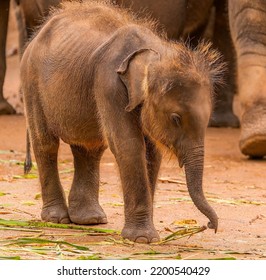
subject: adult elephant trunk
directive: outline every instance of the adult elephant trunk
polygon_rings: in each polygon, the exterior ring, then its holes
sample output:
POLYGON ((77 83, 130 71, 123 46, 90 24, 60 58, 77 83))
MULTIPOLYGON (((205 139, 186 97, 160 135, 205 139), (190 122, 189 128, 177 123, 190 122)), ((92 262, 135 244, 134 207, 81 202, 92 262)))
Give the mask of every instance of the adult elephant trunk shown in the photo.
POLYGON ((203 192, 202 183, 203 174, 204 160, 204 146, 202 145, 188 150, 186 155, 183 156, 183 160, 185 168, 186 177, 188 190, 192 200, 197 208, 209 219, 208 227, 214 229, 216 233, 218 226, 218 217, 214 210, 209 204, 206 199, 203 192))

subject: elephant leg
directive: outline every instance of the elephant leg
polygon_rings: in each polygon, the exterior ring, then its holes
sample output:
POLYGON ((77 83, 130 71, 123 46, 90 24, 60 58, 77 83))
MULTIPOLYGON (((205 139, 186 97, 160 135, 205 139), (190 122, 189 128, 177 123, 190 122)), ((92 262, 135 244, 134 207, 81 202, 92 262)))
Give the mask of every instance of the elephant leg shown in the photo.
POLYGON ((58 171, 57 159, 59 144, 59 139, 47 134, 47 130, 40 137, 40 133, 36 134, 31 130, 32 147, 33 146, 35 156, 38 167, 39 174, 42 192, 43 205, 41 215, 42 219, 46 221, 58 223, 70 223, 63 189, 60 182, 58 171))
POLYGON ((11 105, 6 101, 3 95, 3 90, 4 80, 6 72, 6 46, 7 30, 8 26, 9 10, 10 1, 8 0, 2 0, 4 1, 0 1, 0 115, 9 114, 13 114, 16 112, 15 111, 11 105))
POLYGON ((153 205, 152 192, 147 167, 146 150, 146 146, 142 129, 140 126, 140 112, 136 111, 132 112, 128 112, 124 109, 128 103, 127 96, 123 94, 110 94, 111 91, 99 90, 96 96, 97 107, 100 108, 99 113, 101 120, 101 125, 108 143, 109 147, 115 158, 118 166, 121 182, 123 192, 125 221, 123 229, 121 233, 122 237, 135 242, 144 243, 154 242, 159 240, 159 236, 153 224, 153 205))
POLYGON ((116 141, 115 139, 109 140, 110 146, 118 164, 122 184, 125 207, 124 205, 125 215, 125 224, 121 234, 123 237, 136 242, 143 243, 148 243, 158 241, 159 237, 154 227, 153 223, 152 192, 150 187, 148 175, 145 151, 145 143, 138 138, 131 138, 126 140, 126 142, 116 141))
POLYGON ((99 168, 100 160, 105 149, 104 146, 96 149, 90 150, 84 148, 79 146, 75 146, 71 145, 72 152, 74 157, 74 164, 75 170, 73 183, 71 189, 69 196, 69 215, 72 222, 79 224, 100 224, 107 223, 107 219, 105 214, 102 208, 99 204, 99 168))
POLYGON ((162 158, 161 154, 153 142, 152 142, 146 137, 145 136, 146 150, 146 155, 147 165, 148 175, 152 193, 152 198, 154 198, 156 184, 160 167, 162 158))
POLYGON ((18 2, 14 7, 17 24, 19 39, 19 55, 21 60, 21 56, 22 58, 24 47, 26 42, 30 39, 27 33, 27 31, 25 23, 25 17, 24 19, 22 8, 20 4, 18 2))
POLYGON ((216 127, 239 127, 239 121, 237 117, 233 111, 233 100, 236 89, 235 81, 236 77, 235 72, 236 72, 235 65, 235 54, 233 44, 231 39, 229 26, 227 9, 226 5, 226 1, 216 1, 216 12, 214 28, 213 37, 213 45, 221 52, 226 63, 227 64, 227 68, 224 74, 224 83, 216 89, 214 110, 210 121, 209 126, 216 127))
MULTIPOLYGON (((245 106, 244 112, 242 116, 241 123, 241 130, 239 146, 242 153, 255 159, 258 158, 263 158, 266 154, 266 99, 260 98, 250 106, 245 106)), ((266 77, 266 72, 265 74, 264 80, 266 77)), ((266 94, 266 87, 264 91, 266 94)))
MULTIPOLYGON (((116 125, 119 123, 109 124, 104 127, 109 129, 105 129, 109 146, 116 159, 119 169, 123 192, 124 200, 125 224, 121 234, 123 237, 135 242, 144 243, 154 242, 159 240, 159 236, 153 224, 152 191, 150 185, 147 167, 145 142, 140 129, 139 128, 135 129, 132 127, 135 121, 135 120, 124 119, 119 122, 121 125, 116 125)), ((129 118, 133 116, 128 116, 129 118)))
POLYGON ((23 88, 24 97, 28 95, 26 99, 25 107, 27 114, 27 134, 29 133, 31 143, 34 153, 38 168, 43 203, 41 215, 42 219, 49 222, 62 223, 70 223, 64 192, 60 182, 58 170, 58 164, 57 160, 59 144, 59 138, 54 136, 49 129, 47 125, 45 116, 40 105, 40 101, 36 93, 40 89, 35 85, 27 82, 27 87, 23 88))
POLYGON ((242 153, 251 157, 257 158, 266 156, 266 83, 266 38, 265 34, 266 26, 266 3, 264 0, 248 1, 247 0, 235 1, 229 0, 229 12, 230 28, 237 55, 238 88, 242 111, 241 126, 241 132, 239 145, 242 153))

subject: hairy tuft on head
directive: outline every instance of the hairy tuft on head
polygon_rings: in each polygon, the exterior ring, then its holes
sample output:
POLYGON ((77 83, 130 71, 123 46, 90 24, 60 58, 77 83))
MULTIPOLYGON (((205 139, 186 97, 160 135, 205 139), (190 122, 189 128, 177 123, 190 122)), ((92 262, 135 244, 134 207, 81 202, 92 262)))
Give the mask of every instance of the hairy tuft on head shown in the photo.
POLYGON ((212 100, 218 86, 222 86, 224 81, 223 80, 224 73, 226 69, 226 63, 223 62, 222 55, 216 50, 212 48, 212 43, 201 41, 197 47, 193 48, 187 43, 181 42, 169 42, 174 52, 167 54, 165 63, 159 65, 161 73, 162 73, 159 80, 156 75, 153 75, 153 72, 157 73, 158 69, 155 68, 150 70, 150 90, 153 91, 160 83, 160 87, 164 89, 161 93, 165 93, 179 85, 184 84, 193 86, 193 82, 201 85, 206 83, 209 86, 212 100))
POLYGON ((176 61, 178 61, 178 66, 180 73, 192 80, 201 81, 207 81, 210 85, 213 92, 217 86, 223 85, 223 76, 226 69, 226 64, 223 60, 222 55, 218 51, 213 48, 211 43, 202 41, 193 49, 188 43, 178 43, 174 45, 177 51, 177 56, 176 61))
POLYGON ((226 64, 223 60, 222 55, 216 50, 212 48, 212 46, 211 42, 207 42, 201 41, 195 49, 193 50, 195 63, 199 69, 207 74, 208 74, 210 82, 212 83, 213 87, 215 87, 224 83, 223 76, 226 69, 226 64))
MULTIPOLYGON (((201 41, 195 48, 191 47, 189 43, 179 42, 174 42, 173 46, 176 50, 172 60, 176 62, 173 65, 183 81, 188 81, 188 83, 194 81, 199 84, 206 83, 209 85, 212 102, 216 99, 214 97, 218 87, 223 86, 224 82, 224 74, 226 70, 226 64, 223 60, 223 58, 219 51, 215 50, 210 42, 201 41)), ((174 84, 171 86, 174 87, 174 84)))

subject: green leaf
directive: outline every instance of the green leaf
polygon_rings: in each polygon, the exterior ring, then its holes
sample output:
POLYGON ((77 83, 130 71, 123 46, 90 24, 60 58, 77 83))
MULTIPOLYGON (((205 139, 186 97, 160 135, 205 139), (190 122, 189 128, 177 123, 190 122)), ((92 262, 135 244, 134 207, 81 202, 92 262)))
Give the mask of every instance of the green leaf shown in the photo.
POLYGON ((203 231, 207 229, 206 226, 198 227, 200 226, 196 226, 194 227, 181 229, 167 236, 161 241, 156 244, 163 244, 170 241, 182 238, 187 236, 191 236, 198 233, 203 231))
POLYGON ((6 227, 5 226, 3 227, 0 226, 0 230, 10 230, 17 231, 32 232, 42 232, 42 230, 32 229, 23 228, 9 227, 10 226, 6 227))
POLYGON ((29 173, 30 174, 18 175, 13 175, 13 177, 11 178, 16 179, 34 179, 38 178, 38 175, 37 174, 29 173))
POLYGON ((31 201, 25 201, 21 203, 22 205, 31 206, 35 205, 37 203, 35 203, 31 201))
POLYGON ((195 225, 193 226, 197 225, 197 221, 192 219, 188 219, 190 220, 183 220, 175 221, 172 223, 173 225, 182 226, 188 226, 195 225))
POLYGON ((39 244, 47 244, 51 243, 56 244, 60 244, 67 245, 73 247, 77 249, 86 251, 90 250, 88 247, 77 245, 64 241, 51 240, 47 239, 33 238, 19 238, 15 240, 10 242, 10 244, 14 244, 18 245, 23 244, 23 245, 30 244, 38 243, 39 244))
MULTIPOLYGON (((159 252, 152 249, 151 250, 142 252, 133 253, 132 255, 153 255, 164 254, 166 253, 159 252)), ((169 254, 168 252, 167 254, 169 254)))
POLYGON ((37 193, 34 198, 36 200, 37 200, 41 199, 42 195, 41 197, 41 193, 37 193))
POLYGON ((70 229, 81 230, 85 231, 89 233, 101 233, 116 234, 120 234, 120 231, 111 229, 95 228, 83 226, 74 225, 70 224, 58 224, 49 222, 31 221, 26 221, 10 220, 0 219, 0 225, 6 226, 10 226, 15 227, 15 226, 24 227, 28 227, 47 228, 51 228, 70 229))
POLYGON ((21 259, 20 256, 9 256, 11 257, 5 256, 0 256, 0 260, 20 260, 21 259))
POLYGON ((88 256, 80 256, 76 259, 79 260, 101 260, 102 259, 99 255, 95 254, 88 256))

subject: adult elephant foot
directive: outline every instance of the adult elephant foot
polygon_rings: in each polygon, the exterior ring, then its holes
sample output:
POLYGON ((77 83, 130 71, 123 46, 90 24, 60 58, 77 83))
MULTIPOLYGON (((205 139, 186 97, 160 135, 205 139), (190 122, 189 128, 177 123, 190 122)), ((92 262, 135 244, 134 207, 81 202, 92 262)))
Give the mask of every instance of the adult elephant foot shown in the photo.
POLYGON ((214 111, 211 117, 209 124, 210 127, 228 127, 237 128, 241 125, 240 124, 238 117, 231 111, 227 110, 228 111, 214 111))
POLYGON ((241 132, 239 145, 242 153, 251 157, 252 158, 261 158, 266 156, 266 104, 262 102, 258 102, 250 108, 245 111, 242 117, 241 126, 241 132))
POLYGON ((153 225, 146 225, 142 224, 144 225, 135 225, 137 226, 131 225, 125 225, 125 227, 123 229, 121 234, 123 238, 128 239, 134 242, 141 243, 151 243, 158 242, 160 239, 158 234, 156 230, 153 225))
POLYGON ((3 99, 4 100, 0 100, 0 115, 4 115, 15 114, 16 112, 14 108, 5 100, 3 99))

